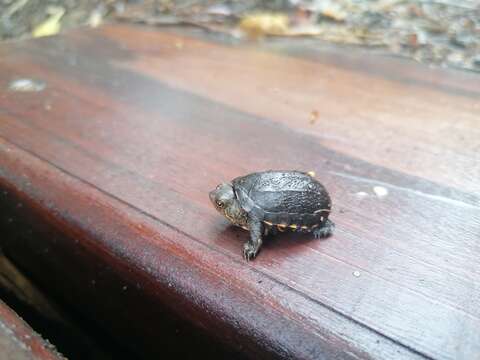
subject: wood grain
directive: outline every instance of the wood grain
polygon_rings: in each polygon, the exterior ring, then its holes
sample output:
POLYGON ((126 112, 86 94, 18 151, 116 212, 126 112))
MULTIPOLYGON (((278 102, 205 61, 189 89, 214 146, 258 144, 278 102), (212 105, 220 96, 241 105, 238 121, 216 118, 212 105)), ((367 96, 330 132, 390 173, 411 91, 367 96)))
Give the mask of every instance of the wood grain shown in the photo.
POLYGON ((46 287, 54 279, 52 290, 122 338, 138 333, 135 347, 141 353, 162 353, 154 328, 166 313, 174 314, 240 354, 252 357, 315 358, 406 358, 471 359, 480 353, 480 319, 479 256, 480 215, 478 131, 477 124, 480 88, 477 75, 435 70, 389 58, 365 58, 363 54, 312 50, 308 44, 293 48, 281 43, 256 48, 249 45, 234 46, 199 36, 154 31, 139 27, 113 25, 94 31, 75 32, 61 37, 6 45, 0 51, 0 187, 9 193, 3 200, 6 216, 2 226, 12 234, 22 233, 21 240, 1 243, 11 258, 31 270, 46 287), (246 264, 241 257, 241 246, 248 234, 229 227, 208 202, 208 191, 218 183, 257 169, 313 169, 332 195, 337 229, 333 237, 323 241, 285 234, 266 244, 256 262, 246 264), (9 81, 19 76, 44 80, 48 86, 41 93, 15 93, 7 90, 9 81), (36 242, 14 223, 28 218, 43 241, 36 242), (320 118, 312 125, 308 117, 315 109, 320 118), (377 196, 374 187, 386 188, 387 196, 377 196), (137 289, 130 297, 120 290, 137 289))
POLYGON ((4 303, 0 300, 0 359, 5 360, 58 360, 65 359, 55 350, 56 349, 42 338, 35 332, 11 309, 4 303))

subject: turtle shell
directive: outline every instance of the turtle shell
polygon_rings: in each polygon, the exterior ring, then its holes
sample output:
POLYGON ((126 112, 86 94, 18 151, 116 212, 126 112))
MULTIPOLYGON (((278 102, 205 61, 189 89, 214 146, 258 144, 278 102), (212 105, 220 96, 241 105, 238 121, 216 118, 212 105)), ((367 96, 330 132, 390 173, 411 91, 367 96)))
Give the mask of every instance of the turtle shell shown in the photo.
POLYGON ((256 215, 266 223, 308 230, 326 221, 330 212, 331 206, 330 196, 323 185, 307 173, 296 171, 268 171, 254 173, 234 179, 232 183, 237 198, 241 206, 247 213, 256 215))

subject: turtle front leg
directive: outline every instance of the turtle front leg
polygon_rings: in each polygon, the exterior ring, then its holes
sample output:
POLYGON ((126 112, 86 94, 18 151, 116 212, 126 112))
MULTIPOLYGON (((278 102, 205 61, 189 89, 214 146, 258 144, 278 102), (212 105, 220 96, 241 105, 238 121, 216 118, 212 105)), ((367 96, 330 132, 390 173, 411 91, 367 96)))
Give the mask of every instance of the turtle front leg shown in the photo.
POLYGON ((244 244, 243 251, 243 255, 246 261, 252 260, 255 258, 262 244, 262 235, 264 231, 263 227, 264 227, 263 223, 259 219, 253 218, 248 219, 248 225, 250 232, 250 240, 244 244))

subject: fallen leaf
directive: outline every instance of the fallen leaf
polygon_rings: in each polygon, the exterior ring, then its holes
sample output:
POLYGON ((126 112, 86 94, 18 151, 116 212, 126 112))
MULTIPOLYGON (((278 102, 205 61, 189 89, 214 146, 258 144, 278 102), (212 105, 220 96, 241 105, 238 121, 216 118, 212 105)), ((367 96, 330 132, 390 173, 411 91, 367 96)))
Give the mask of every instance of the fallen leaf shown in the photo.
POLYGON ((240 30, 247 34, 249 37, 256 38, 266 35, 282 35, 288 32, 289 26, 289 20, 287 16, 283 14, 263 13, 257 13, 255 14, 251 14, 246 16, 241 19, 238 26, 240 30))
POLYGON ((50 15, 47 19, 36 27, 32 32, 33 37, 37 37, 50 36, 58 33, 61 27, 60 20, 65 13, 65 9, 61 7, 52 6, 47 10, 50 15))
POLYGON ((335 21, 338 22, 344 22, 348 15, 337 6, 330 6, 332 7, 327 7, 322 10, 321 13, 322 16, 335 21))

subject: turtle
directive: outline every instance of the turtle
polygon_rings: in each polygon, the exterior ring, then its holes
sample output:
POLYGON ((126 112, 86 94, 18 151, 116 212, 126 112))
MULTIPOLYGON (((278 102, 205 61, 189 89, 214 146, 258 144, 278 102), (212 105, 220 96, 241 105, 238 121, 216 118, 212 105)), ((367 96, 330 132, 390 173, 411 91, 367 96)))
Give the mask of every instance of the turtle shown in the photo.
POLYGON ((262 237, 279 232, 290 231, 312 233, 316 238, 327 237, 332 234, 335 226, 333 222, 328 219, 332 204, 331 199, 325 187, 315 179, 313 172, 304 172, 293 170, 269 170, 249 174, 235 178, 229 183, 224 182, 218 185, 209 195, 210 199, 217 211, 223 214, 232 224, 240 227, 250 232, 250 240, 243 245, 243 256, 248 261, 254 259, 262 246, 262 237))

